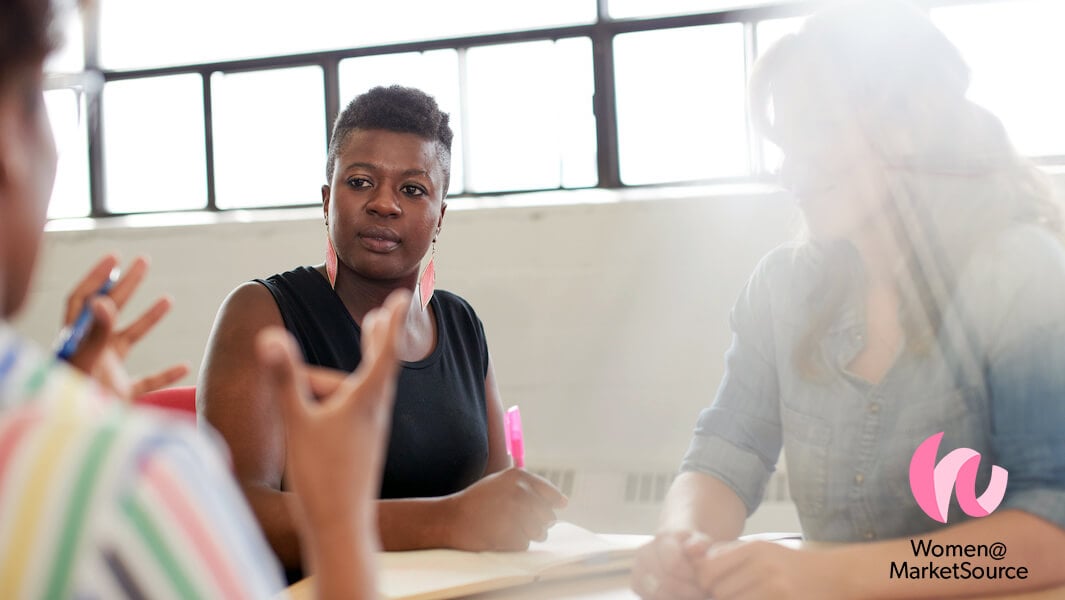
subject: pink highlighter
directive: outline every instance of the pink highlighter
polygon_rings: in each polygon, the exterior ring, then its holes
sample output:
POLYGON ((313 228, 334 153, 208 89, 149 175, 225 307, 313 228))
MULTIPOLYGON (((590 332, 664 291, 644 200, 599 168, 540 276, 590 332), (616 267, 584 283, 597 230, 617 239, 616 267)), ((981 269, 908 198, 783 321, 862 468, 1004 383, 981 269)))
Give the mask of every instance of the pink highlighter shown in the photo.
POLYGON ((525 467, 524 454, 524 442, 521 417, 519 407, 515 405, 509 408, 504 415, 504 430, 508 454, 512 457, 514 466, 520 468, 525 467))

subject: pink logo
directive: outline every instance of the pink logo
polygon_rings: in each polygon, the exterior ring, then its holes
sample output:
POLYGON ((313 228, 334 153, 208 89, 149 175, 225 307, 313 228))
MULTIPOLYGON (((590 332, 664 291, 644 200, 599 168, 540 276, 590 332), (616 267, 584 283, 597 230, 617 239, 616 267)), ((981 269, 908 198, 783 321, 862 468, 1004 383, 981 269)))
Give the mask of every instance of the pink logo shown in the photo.
POLYGON ((958 448, 947 454, 937 466, 935 461, 944 431, 931 436, 919 445, 912 457, 909 472, 911 491, 920 508, 930 517, 942 523, 947 523, 947 515, 952 489, 956 489, 959 506, 970 517, 983 517, 992 513, 999 505, 1004 497, 1008 475, 1007 470, 996 465, 992 467, 991 477, 987 488, 980 497, 976 497, 976 476, 981 456, 978 452, 969 448, 958 448))

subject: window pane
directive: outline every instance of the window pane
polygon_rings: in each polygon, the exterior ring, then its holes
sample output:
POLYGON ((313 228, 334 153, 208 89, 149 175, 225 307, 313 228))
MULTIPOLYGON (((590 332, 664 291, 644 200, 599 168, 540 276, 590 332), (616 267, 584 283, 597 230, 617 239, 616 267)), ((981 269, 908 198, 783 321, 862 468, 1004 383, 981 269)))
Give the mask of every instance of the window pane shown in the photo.
POLYGON ((620 18, 648 17, 683 14, 706 13, 771 4, 777 5, 789 2, 798 2, 804 0, 609 0, 609 13, 612 18, 620 18))
POLYGON ((562 188, 592 187, 598 184, 596 125, 594 110, 594 66, 592 62, 592 48, 590 40, 586 38, 559 40, 556 44, 556 58, 561 66, 554 72, 558 79, 556 84, 562 95, 557 91, 556 115, 562 161, 562 188))
POLYGON ((202 208, 206 206, 206 172, 202 88, 200 75, 191 74, 114 82, 105 85, 103 92, 103 134, 107 209, 114 213, 147 212, 202 208))
POLYGON ((566 187, 593 186, 597 183, 591 45, 587 37, 556 42, 546 41, 471 48, 467 55, 468 130, 469 160, 466 166, 469 191, 483 192, 566 187))
POLYGON ((355 58, 342 61, 339 66, 341 109, 356 96, 376 86, 386 86, 396 84, 417 88, 433 96, 442 110, 449 113, 449 123, 455 135, 452 144, 452 158, 449 194, 457 194, 463 192, 463 146, 460 103, 458 56, 456 50, 442 50, 423 53, 409 53, 355 58))
MULTIPOLYGON (((798 32, 807 17, 792 17, 788 18, 774 19, 762 21, 757 24, 757 44, 759 54, 763 53, 786 35, 798 32)), ((766 141, 759 134, 757 143, 761 144, 763 173, 775 173, 779 170, 783 156, 779 149, 773 144, 766 141)))
POLYGON ((727 24, 617 35, 614 46, 621 179, 628 185, 740 176, 748 174, 748 148, 746 127, 743 25, 727 24))
POLYGON ((786 35, 798 32, 805 21, 807 17, 792 17, 786 18, 764 20, 757 23, 757 41, 759 53, 765 52, 786 35))
POLYGON ((49 218, 80 217, 89 216, 90 210, 87 148, 87 132, 85 124, 83 95, 71 89, 45 91, 45 101, 58 152, 58 162, 56 178, 47 214, 49 218))
POLYGON ((101 60, 108 69, 124 69, 267 56, 496 32, 593 22, 596 15, 596 0, 538 0, 534 10, 518 10, 513 3, 496 0, 393 0, 389 2, 352 2, 345 0, 304 0, 300 2, 281 2, 277 0, 186 0, 182 2, 146 2, 142 0, 103 0, 101 12, 101 60))
POLYGON ((326 144, 323 81, 322 70, 316 66, 233 74, 212 74, 212 112, 213 116, 217 205, 221 208, 314 204, 321 202, 320 187, 325 181, 326 144))
POLYGON ((76 73, 84 70, 84 45, 82 32, 83 30, 79 12, 72 6, 58 7, 57 16, 57 25, 60 33, 59 38, 60 45, 46 58, 44 69, 46 73, 76 73))
POLYGON ((1058 0, 1016 0, 1014 1, 934 9, 931 13, 933 20, 961 50, 972 71, 972 81, 968 96, 975 102, 987 108, 1003 121, 1020 153, 1036 156, 1065 154, 1065 74, 1060 65, 1061 56, 1065 56, 1065 36, 1061 36, 1061 24, 1065 22, 1065 3, 1058 0))

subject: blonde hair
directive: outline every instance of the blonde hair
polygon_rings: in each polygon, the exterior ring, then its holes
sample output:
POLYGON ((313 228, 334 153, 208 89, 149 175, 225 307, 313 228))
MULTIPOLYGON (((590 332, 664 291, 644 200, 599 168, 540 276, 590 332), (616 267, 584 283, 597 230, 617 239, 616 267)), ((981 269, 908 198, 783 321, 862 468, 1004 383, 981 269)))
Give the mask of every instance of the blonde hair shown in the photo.
MULTIPOLYGON (((897 0, 854 0, 812 15, 797 34, 787 36, 765 53, 755 66, 750 83, 751 114, 756 128, 779 146, 781 139, 772 114, 781 87, 800 81, 827 84, 812 88, 813 95, 822 94, 828 108, 848 111, 883 165, 887 183, 885 211, 904 262, 897 281, 903 299, 902 318, 909 351, 924 352, 933 344, 942 322, 942 311, 953 292, 957 277, 975 246, 1013 223, 1036 223, 1062 236, 1062 216, 1044 174, 1015 151, 999 119, 966 98, 970 72, 957 48, 916 8, 897 0)), ((817 307, 809 303, 809 326, 793 350, 793 359, 800 372, 810 378, 822 378, 826 373, 818 347, 842 306, 853 283, 840 263, 853 258, 845 253, 826 251, 813 288, 818 290, 817 307)))

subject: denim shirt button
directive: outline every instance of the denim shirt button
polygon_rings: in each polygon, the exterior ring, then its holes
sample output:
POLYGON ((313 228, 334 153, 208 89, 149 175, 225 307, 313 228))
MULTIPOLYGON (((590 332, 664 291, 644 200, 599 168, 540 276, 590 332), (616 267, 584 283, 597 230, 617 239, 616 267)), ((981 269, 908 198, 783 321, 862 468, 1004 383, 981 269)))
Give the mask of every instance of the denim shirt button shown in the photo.
POLYGON ((864 535, 864 539, 869 540, 871 540, 875 538, 875 533, 871 531, 867 531, 864 535))
POLYGON ((856 484, 861 485, 864 481, 864 475, 861 473, 859 473, 855 475, 854 480, 856 484))
POLYGON ((880 404, 877 402, 872 402, 868 407, 868 411, 871 413, 875 414, 879 412, 880 408, 880 404))

